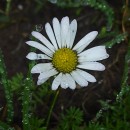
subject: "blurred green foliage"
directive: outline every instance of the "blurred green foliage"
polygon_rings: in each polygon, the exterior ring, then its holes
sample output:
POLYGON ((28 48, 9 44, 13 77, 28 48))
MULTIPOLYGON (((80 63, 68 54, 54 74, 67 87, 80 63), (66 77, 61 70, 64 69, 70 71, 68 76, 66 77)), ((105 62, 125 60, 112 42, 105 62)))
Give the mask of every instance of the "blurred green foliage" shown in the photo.
POLYGON ((13 103, 13 93, 11 92, 11 88, 8 82, 7 74, 6 69, 4 62, 3 55, 2 56, 2 52, 0 49, 0 83, 3 85, 5 93, 5 97, 7 102, 7 121, 9 124, 12 123, 14 114, 13 103))
MULTIPOLYGON (((35 13, 37 13, 44 8, 48 1, 58 7, 67 9, 79 7, 82 8, 85 6, 88 6, 101 12, 105 17, 107 23, 106 27, 102 27, 98 39, 110 38, 104 44, 106 47, 111 48, 115 45, 123 42, 124 40, 128 45, 126 55, 124 60, 125 62, 124 66, 124 70, 121 83, 121 89, 119 93, 116 93, 116 97, 115 101, 111 102, 107 100, 108 101, 100 101, 102 107, 96 115, 94 119, 86 123, 84 116, 84 112, 80 109, 75 107, 71 107, 64 112, 60 114, 60 120, 56 126, 58 130, 122 130, 122 129, 126 130, 130 130, 130 85, 128 84, 128 80, 130 56, 130 43, 128 32, 124 31, 122 32, 118 29, 112 28, 115 21, 114 10, 109 5, 106 0, 47 0, 33 0, 32 2, 36 3, 35 13)), ((0 130, 18 130, 13 126, 14 116, 14 102, 20 99, 22 106, 22 128, 20 129, 27 130, 45 130, 49 129, 45 126, 46 122, 46 119, 48 112, 44 116, 44 118, 40 119, 37 116, 35 112, 38 106, 44 106, 44 103, 51 105, 50 100, 55 97, 55 92, 50 89, 50 80, 38 88, 32 81, 32 77, 30 73, 30 70, 35 63, 36 62, 29 62, 29 71, 26 77, 21 73, 17 74, 9 80, 7 75, 6 68, 4 62, 4 58, 0 50, 0 83, 4 90, 6 101, 7 111, 3 120, 1 115, 0 120, 0 130), (14 97, 18 97, 18 99, 13 100, 14 97)), ((11 4, 14 2, 10 0, 6 0, 5 8, 2 11, 0 8, 0 23, 5 23, 10 21, 11 4)), ((78 15, 80 15, 80 10, 78 10, 78 15)), ((1 113, 3 108, 0 108, 1 113)), ((115 26, 120 26, 119 24, 115 26)), ((124 7, 124 5, 121 6, 124 7)))
POLYGON ((30 120, 31 128, 29 129, 34 130, 46 130, 46 127, 43 126, 44 122, 44 119, 40 119, 36 117, 32 117, 34 118, 30 118, 30 120))
POLYGON ((113 10, 108 4, 105 0, 48 0, 51 2, 56 4, 56 5, 61 7, 64 8, 80 7, 89 6, 95 9, 97 9, 101 11, 101 13, 102 13, 106 16, 107 22, 107 27, 106 25, 107 31, 110 31, 112 27, 114 19, 114 12, 113 10))
POLYGON ((83 120, 83 112, 79 109, 74 107, 70 107, 66 112, 66 113, 61 115, 61 119, 59 123, 59 127, 58 130, 71 130, 69 129, 74 130, 79 130, 79 126, 82 124, 83 120))

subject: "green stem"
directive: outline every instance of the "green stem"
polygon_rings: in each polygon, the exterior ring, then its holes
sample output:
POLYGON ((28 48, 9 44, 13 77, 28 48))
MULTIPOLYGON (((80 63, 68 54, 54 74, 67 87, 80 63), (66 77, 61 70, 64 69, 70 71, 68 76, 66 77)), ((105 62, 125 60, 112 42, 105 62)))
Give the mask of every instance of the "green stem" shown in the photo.
POLYGON ((1 49, 0 51, 0 73, 1 81, 0 81, 3 85, 5 93, 6 100, 7 104, 7 122, 10 124, 12 122, 14 114, 13 107, 13 96, 10 85, 9 86, 7 75, 6 68, 4 62, 4 60, 1 49))
POLYGON ((23 109, 22 107, 23 117, 23 129, 26 130, 31 130, 30 123, 30 118, 31 118, 29 113, 30 111, 31 102, 30 104, 31 100, 31 91, 32 81, 32 77, 30 71, 33 65, 33 62, 29 64, 29 72, 27 78, 25 79, 24 86, 23 84, 24 89, 22 97, 23 100, 22 101, 23 109))
POLYGON ((57 98, 59 94, 59 89, 58 89, 55 95, 53 102, 52 101, 51 107, 49 111, 49 114, 47 118, 46 125, 46 129, 48 127, 51 116, 54 106, 56 102, 57 98))
POLYGON ((23 114, 22 112, 23 116, 23 129, 26 130, 30 130, 30 124, 29 120, 30 116, 29 118, 30 103, 30 86, 31 82, 30 78, 26 78, 25 82, 23 88, 24 86, 23 96, 22 94, 23 98, 22 96, 23 100, 22 98, 22 103, 23 107, 22 110, 23 114))
POLYGON ((7 16, 9 15, 11 4, 11 0, 6 0, 7 4, 6 3, 6 8, 5 12, 7 16))

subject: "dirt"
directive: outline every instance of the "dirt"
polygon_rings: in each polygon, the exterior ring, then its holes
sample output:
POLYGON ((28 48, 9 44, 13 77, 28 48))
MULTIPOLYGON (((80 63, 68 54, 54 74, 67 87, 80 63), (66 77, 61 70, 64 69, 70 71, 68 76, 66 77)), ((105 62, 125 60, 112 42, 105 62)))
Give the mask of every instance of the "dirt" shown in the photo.
MULTIPOLYGON (((30 3, 30 2, 26 0, 25 2, 21 1, 22 2, 17 2, 17 0, 12 1, 12 7, 9 16, 10 20, 6 22, 1 22, 0 27, 0 48, 2 49, 9 79, 16 74, 22 72, 25 76, 28 71, 28 60, 25 58, 29 51, 29 47, 25 43, 30 37, 31 30, 35 30, 35 26, 41 24, 43 27, 43 29, 40 31, 46 36, 44 29, 44 25, 47 22, 51 22, 53 17, 56 17, 60 19, 65 16, 69 16, 71 21, 74 18, 78 20, 78 30, 76 38, 75 43, 78 41, 89 32, 95 30, 100 31, 103 26, 106 26, 106 21, 101 14, 101 12, 89 7, 77 8, 70 8, 68 9, 64 8, 60 8, 52 4, 48 3, 39 11, 36 10, 37 6, 34 2, 30 3), (92 22, 92 20, 95 16, 96 21, 92 22), (79 10, 80 14, 76 11, 79 10)), ((120 44, 116 45, 111 49, 107 50, 110 55, 109 59, 103 61, 102 63, 106 66, 106 70, 103 72, 89 72, 96 77, 97 81, 96 83, 90 83, 89 86, 84 88, 73 91, 68 89, 66 90, 61 90, 55 110, 55 114, 59 117, 59 111, 65 110, 71 106, 75 106, 79 107, 83 109, 85 114, 85 119, 89 121, 90 119, 94 118, 95 114, 100 108, 99 102, 96 101, 100 99, 113 101, 115 97, 113 93, 120 90, 120 83, 122 76, 124 64, 124 58, 126 50, 126 46, 123 42, 120 44)), ((103 44, 104 40, 96 39, 89 47, 103 44)), ((0 6, 2 8, 6 7, 4 0, 0 6)), ((38 115, 42 115, 46 112, 43 110, 39 113, 37 112, 38 115)), ((3 93, 3 89, 2 91, 1 93, 3 93)), ((2 104, 3 106, 3 101, 2 104)))

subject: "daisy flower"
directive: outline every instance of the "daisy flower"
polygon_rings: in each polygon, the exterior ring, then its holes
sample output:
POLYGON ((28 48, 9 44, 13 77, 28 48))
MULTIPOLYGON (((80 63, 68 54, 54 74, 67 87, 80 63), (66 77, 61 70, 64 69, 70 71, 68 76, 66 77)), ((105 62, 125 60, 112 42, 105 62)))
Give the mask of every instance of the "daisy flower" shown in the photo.
POLYGON ((88 82, 96 82, 96 81, 95 77, 85 71, 88 70, 92 70, 101 71, 105 70, 105 66, 97 61, 99 61, 108 58, 109 56, 106 51, 105 46, 97 46, 90 49, 84 50, 90 43, 94 40, 98 33, 97 31, 93 31, 89 33, 85 36, 75 45, 74 44, 74 40, 76 35, 77 29, 77 22, 75 19, 71 22, 69 21, 69 17, 63 17, 60 23, 57 18, 53 18, 53 19, 52 23, 53 29, 49 23, 45 23, 45 30, 49 38, 49 40, 46 39, 41 33, 34 31, 32 32, 32 36, 34 36, 40 42, 34 41, 27 41, 26 43, 30 46, 34 47, 42 52, 41 54, 37 54, 34 52, 30 52, 26 57, 30 60, 34 60, 45 59, 49 62, 45 63, 39 63, 34 66, 31 70, 31 73, 39 73, 38 82, 37 80, 37 85, 40 85, 47 81, 50 77, 54 76, 54 79, 52 83, 52 90, 55 90, 60 86, 65 89, 69 87, 71 89, 75 89, 76 87, 76 83, 83 87, 88 85, 88 82))

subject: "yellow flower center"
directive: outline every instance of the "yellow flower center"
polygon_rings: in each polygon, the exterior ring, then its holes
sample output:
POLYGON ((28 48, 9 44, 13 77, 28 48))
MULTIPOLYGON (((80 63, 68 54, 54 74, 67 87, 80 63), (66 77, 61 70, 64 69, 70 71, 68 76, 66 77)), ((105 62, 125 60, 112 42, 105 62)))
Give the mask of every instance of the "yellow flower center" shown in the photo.
POLYGON ((77 53, 74 51, 68 48, 62 48, 58 50, 54 53, 52 60, 52 63, 57 70, 58 71, 64 73, 69 73, 74 70, 75 70, 77 65, 78 61, 77 53))

